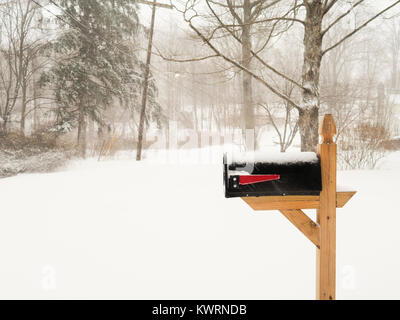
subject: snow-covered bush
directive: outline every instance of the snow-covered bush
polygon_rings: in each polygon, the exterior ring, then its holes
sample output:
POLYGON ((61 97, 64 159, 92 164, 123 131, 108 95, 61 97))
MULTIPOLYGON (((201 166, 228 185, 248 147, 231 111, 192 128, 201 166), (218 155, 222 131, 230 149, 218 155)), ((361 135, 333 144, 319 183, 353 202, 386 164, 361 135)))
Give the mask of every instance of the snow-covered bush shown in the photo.
POLYGON ((346 130, 341 137, 339 143, 341 150, 339 150, 339 167, 344 170, 365 169, 374 169, 380 159, 382 159, 387 154, 387 150, 382 147, 382 143, 390 137, 390 133, 384 126, 368 123, 361 123, 346 130))
POLYGON ((9 134, 0 136, 0 178, 12 176, 21 173, 48 172, 56 169, 65 164, 72 155, 71 151, 64 145, 63 146, 57 145, 56 140, 50 135, 37 133, 29 137, 25 137, 17 133, 11 133, 9 134))
POLYGON ((53 150, 42 153, 39 153, 35 155, 26 155, 23 151, 19 151, 11 152, 7 150, 0 150, 0 178, 12 176, 21 173, 48 172, 52 171, 65 164, 68 158, 64 152, 60 150, 53 150))

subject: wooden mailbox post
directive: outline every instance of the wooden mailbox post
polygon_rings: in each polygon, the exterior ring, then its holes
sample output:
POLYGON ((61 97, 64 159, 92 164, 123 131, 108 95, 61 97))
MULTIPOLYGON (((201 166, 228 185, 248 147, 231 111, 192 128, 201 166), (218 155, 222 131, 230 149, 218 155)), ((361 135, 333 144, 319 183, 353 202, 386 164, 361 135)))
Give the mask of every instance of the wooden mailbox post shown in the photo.
POLYGON ((318 154, 321 160, 322 178, 322 191, 319 196, 276 196, 254 197, 246 197, 242 198, 249 206, 255 210, 278 210, 311 241, 314 243, 317 249, 316 295, 318 300, 336 300, 336 208, 342 208, 354 195, 356 191, 341 192, 337 192, 336 178, 337 166, 337 146, 334 142, 333 138, 336 133, 336 127, 332 115, 325 115, 320 125, 319 132, 321 136, 321 144, 318 145, 318 154), (316 222, 312 221, 301 209, 317 209, 317 218, 316 222))

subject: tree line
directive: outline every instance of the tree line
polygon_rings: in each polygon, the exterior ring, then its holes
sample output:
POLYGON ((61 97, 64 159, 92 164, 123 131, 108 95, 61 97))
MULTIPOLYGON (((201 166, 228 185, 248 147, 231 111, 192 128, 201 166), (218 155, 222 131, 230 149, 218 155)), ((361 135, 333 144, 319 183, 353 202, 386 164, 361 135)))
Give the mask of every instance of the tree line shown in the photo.
MULTIPOLYGON (((185 1, 170 1, 178 21, 170 21, 170 31, 156 27, 147 95, 148 105, 145 115, 145 131, 151 132, 152 127, 160 128, 168 140, 168 121, 178 121, 182 129, 189 128, 199 132, 216 130, 221 136, 236 129, 253 130, 261 137, 266 127, 275 131, 280 151, 287 151, 298 133, 301 137, 301 150, 313 151, 317 143, 318 116, 322 112, 334 113, 338 127, 337 139, 354 138, 354 132, 382 132, 378 130, 366 130, 365 123, 372 121, 371 127, 384 127, 386 131, 396 132, 390 99, 399 87, 398 61, 400 53, 398 1, 383 1, 379 4, 366 0, 189 0, 185 1)), ((148 21, 140 21, 140 0, 1 0, 0 5, 1 32, 0 91, 0 129, 2 134, 16 129, 21 133, 50 132, 57 137, 73 136, 79 154, 85 156, 89 145, 92 150, 96 141, 108 141, 106 149, 111 148, 112 140, 126 141, 132 150, 136 146, 144 81, 147 42, 149 36, 148 21)), ((249 149, 263 147, 253 144, 249 149)))
MULTIPOLYGON (((114 115, 118 113, 134 121, 138 114, 140 93, 143 80, 144 64, 141 57, 141 45, 149 30, 139 22, 137 2, 128 0, 87 1, 83 0, 51 0, 47 1, 24 0, 2 1, 0 9, 1 27, 1 53, 0 88, 1 98, 0 109, 1 131, 5 133, 18 122, 20 133, 25 134, 27 117, 32 120, 32 130, 44 130, 60 135, 76 130, 77 147, 81 156, 86 156, 88 125, 96 128, 98 136, 111 132, 113 123, 108 114, 114 115)), ((160 123, 162 118, 160 105, 156 101, 157 90, 154 79, 149 83, 149 111, 145 120, 160 123)))
MULTIPOLYGON (((208 48, 208 54, 194 60, 214 59, 219 58, 242 72, 242 117, 244 121, 243 128, 254 129, 254 112, 256 105, 253 94, 253 82, 261 84, 265 89, 283 101, 289 109, 295 109, 298 113, 298 126, 301 137, 301 151, 314 151, 318 141, 318 119, 321 106, 321 67, 330 54, 337 51, 379 18, 395 10, 400 1, 388 1, 378 6, 373 2, 365 0, 352 1, 330 0, 207 0, 203 1, 192 0, 182 2, 176 0, 175 5, 192 31, 208 48), (271 52, 281 38, 288 35, 302 38, 301 44, 297 40, 298 50, 302 52, 302 58, 296 62, 301 66, 300 74, 289 74, 284 67, 272 64, 271 52), (232 47, 226 43, 238 45, 240 52, 232 52, 232 47)), ((186 62, 195 61, 189 57, 186 62)), ((172 61, 175 57, 169 57, 172 61)), ((182 59, 174 59, 182 62, 182 59)))

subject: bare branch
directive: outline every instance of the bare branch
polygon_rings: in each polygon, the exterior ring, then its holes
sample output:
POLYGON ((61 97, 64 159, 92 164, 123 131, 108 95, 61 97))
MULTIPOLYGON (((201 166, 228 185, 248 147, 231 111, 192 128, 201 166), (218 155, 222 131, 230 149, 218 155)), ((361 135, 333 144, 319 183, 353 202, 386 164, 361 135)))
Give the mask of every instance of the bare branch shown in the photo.
POLYGON ((359 0, 359 1, 351 6, 346 12, 341 15, 334 21, 323 31, 322 30, 322 35, 326 34, 332 27, 342 19, 352 12, 354 8, 355 8, 359 5, 365 1, 366 0, 359 0))
POLYGON ((331 0, 328 4, 328 0, 325 1, 324 14, 328 13, 331 8, 336 4, 338 0, 331 0))
POLYGON ((227 27, 241 27, 246 26, 263 23, 267 22, 280 21, 284 21, 297 22, 303 24, 301 25, 305 25, 305 22, 302 20, 294 18, 286 17, 273 17, 275 18, 270 18, 259 20, 254 21, 246 24, 242 23, 243 24, 225 25, 227 27))
POLYGON ((280 141, 282 141, 282 136, 279 129, 278 128, 268 107, 267 105, 264 105, 260 103, 258 105, 264 109, 267 113, 271 123, 277 133, 279 137, 280 141))
MULTIPOLYGON (((304 90, 306 89, 301 85, 301 84, 285 75, 274 68, 267 63, 261 58, 252 50, 250 50, 250 51, 254 58, 258 61, 264 66, 276 74, 288 81, 294 84, 300 88, 304 90)), ((235 35, 228 27, 226 27, 213 9, 209 3, 209 0, 205 0, 210 10, 213 14, 214 16, 223 28, 224 28, 231 34, 234 39, 240 43, 242 43, 242 40, 235 35)))
POLYGON ((251 16, 251 18, 257 17, 259 13, 269 8, 282 1, 283 0, 274 0, 276 1, 272 1, 272 2, 265 5, 264 4, 265 1, 257 1, 251 4, 251 7, 252 9, 257 6, 259 7, 255 9, 251 16), (259 2, 258 4, 256 3, 259 2))
MULTIPOLYGON (((229 4, 226 4, 218 2, 213 0, 209 0, 210 2, 214 4, 225 8, 229 8, 229 4)), ((243 8, 243 5, 241 5, 231 4, 231 7, 236 9, 237 8, 243 8)))
POLYGON ((207 56, 195 58, 185 59, 178 59, 171 57, 167 57, 163 55, 157 47, 155 47, 157 51, 157 53, 152 52, 154 53, 151 54, 156 55, 160 57, 164 60, 167 61, 183 63, 190 62, 195 62, 202 61, 213 58, 219 57, 220 56, 216 54, 214 55, 207 56))
POLYGON ((253 78, 257 80, 269 89, 269 90, 295 107, 301 110, 301 107, 297 104, 289 97, 280 92, 265 81, 259 76, 243 66, 239 63, 223 54, 204 36, 193 24, 191 20, 195 17, 194 16, 187 21, 190 28, 209 46, 211 50, 215 52, 215 54, 219 56, 236 67, 252 76, 253 78))
POLYGON ((242 20, 236 12, 231 2, 231 0, 227 0, 227 3, 230 11, 233 17, 237 20, 239 24, 243 24, 243 21, 242 20))
POLYGON ((400 4, 400 0, 396 1, 396 2, 384 9, 361 25, 348 34, 335 44, 328 48, 322 52, 322 55, 324 55, 331 50, 335 48, 352 36, 365 27, 371 22, 383 14, 397 5, 400 4))

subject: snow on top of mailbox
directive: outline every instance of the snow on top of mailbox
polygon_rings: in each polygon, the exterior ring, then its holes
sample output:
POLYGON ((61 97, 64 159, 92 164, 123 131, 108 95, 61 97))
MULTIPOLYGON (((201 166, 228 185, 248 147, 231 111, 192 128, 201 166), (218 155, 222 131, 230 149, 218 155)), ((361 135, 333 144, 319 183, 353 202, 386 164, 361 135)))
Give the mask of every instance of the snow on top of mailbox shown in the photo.
POLYGON ((236 153, 232 153, 231 158, 232 162, 241 163, 255 163, 259 162, 268 163, 276 163, 280 164, 289 163, 301 163, 305 162, 309 163, 318 162, 318 157, 316 153, 312 152, 294 152, 278 153, 274 153, 262 151, 255 151, 257 152, 236 153))

